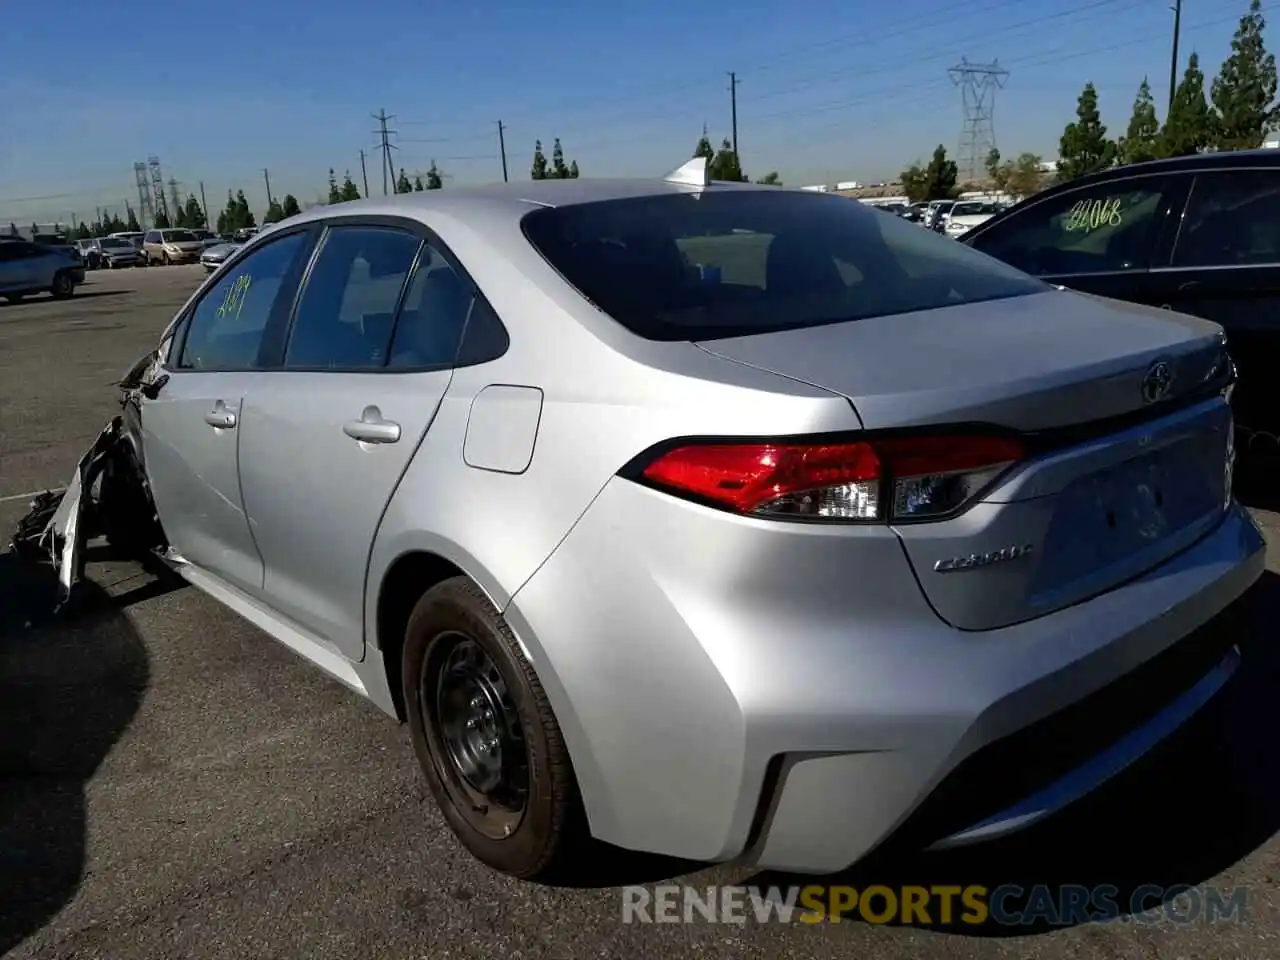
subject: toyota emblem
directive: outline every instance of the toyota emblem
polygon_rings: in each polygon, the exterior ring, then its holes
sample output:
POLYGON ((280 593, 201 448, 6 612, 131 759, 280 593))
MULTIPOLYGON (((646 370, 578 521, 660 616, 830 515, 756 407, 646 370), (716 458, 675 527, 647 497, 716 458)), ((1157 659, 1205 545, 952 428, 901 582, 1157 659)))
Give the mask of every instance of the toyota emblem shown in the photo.
POLYGON ((1140 388, 1143 400, 1147 403, 1155 403, 1165 398, 1169 393, 1174 377, 1172 366, 1166 360, 1159 360, 1152 364, 1145 374, 1141 382, 1140 388))

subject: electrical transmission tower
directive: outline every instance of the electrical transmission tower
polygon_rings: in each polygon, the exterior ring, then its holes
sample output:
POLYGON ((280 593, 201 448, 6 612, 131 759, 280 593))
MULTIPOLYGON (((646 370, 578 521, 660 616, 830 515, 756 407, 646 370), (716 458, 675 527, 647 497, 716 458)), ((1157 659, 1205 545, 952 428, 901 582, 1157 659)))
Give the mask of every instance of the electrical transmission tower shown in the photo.
POLYGON ((999 66, 998 60, 987 63, 971 63, 963 57, 961 63, 948 70, 953 83, 961 89, 964 118, 957 161, 961 181, 973 181, 983 174, 986 157, 996 146, 994 119, 995 91, 1004 87, 1010 72, 999 66))
POLYGON ((156 215, 163 214, 171 225, 172 221, 168 208, 168 204, 165 193, 165 184, 160 164, 159 158, 154 155, 148 158, 148 167, 150 175, 156 215))
POLYGON ((134 166, 135 178, 138 192, 139 208, 138 213, 140 226, 144 231, 154 225, 155 213, 148 167, 145 162, 135 162, 134 166))

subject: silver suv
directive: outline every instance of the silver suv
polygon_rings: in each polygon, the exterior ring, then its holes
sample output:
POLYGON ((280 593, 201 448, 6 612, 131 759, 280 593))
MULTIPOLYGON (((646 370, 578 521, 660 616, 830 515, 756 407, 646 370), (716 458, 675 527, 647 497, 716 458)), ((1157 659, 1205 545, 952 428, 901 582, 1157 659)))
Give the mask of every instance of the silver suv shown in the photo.
POLYGON ((0 293, 9 303, 16 303, 27 295, 48 292, 55 298, 64 299, 73 295, 75 286, 83 282, 85 277, 84 267, 75 254, 62 247, 48 247, 20 240, 1 240, 0 245, 0 293))

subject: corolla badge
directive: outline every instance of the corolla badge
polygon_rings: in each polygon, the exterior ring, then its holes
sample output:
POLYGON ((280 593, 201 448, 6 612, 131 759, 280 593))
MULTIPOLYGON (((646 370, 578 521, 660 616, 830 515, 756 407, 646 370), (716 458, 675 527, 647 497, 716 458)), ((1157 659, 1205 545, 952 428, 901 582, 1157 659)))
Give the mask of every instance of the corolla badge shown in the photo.
POLYGON ((1174 372, 1170 362, 1163 360, 1158 360, 1150 366, 1144 375, 1140 385, 1141 394, 1143 399, 1146 403, 1154 403, 1163 399, 1169 394, 1174 378, 1174 372))
POLYGON ((935 572, 944 573, 983 568, 996 564, 1015 560, 1025 557, 1031 553, 1033 549, 1031 543, 1019 546, 1013 545, 994 551, 950 558, 937 561, 933 567, 935 572))

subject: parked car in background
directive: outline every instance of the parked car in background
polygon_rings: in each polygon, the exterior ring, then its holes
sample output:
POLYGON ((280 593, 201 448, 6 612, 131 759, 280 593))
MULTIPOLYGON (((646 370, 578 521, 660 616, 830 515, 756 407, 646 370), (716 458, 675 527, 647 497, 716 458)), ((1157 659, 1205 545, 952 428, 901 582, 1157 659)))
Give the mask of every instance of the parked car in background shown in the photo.
POLYGON ((188 230, 182 229, 162 229, 149 231, 144 237, 143 246, 144 255, 149 264, 173 264, 194 263, 198 261, 204 248, 204 243, 188 230))
POLYGON ((140 249, 126 239, 108 236, 97 241, 100 266, 111 269, 140 266, 143 262, 143 255, 140 249))
POLYGON ((98 248, 98 242, 96 238, 77 240, 75 244, 78 253, 87 270, 97 270, 101 265, 101 258, 98 248))
POLYGON ((123 239, 131 243, 141 252, 145 233, 140 231, 123 231, 109 234, 110 238, 123 239))
POLYGON ((1280 388, 1269 378, 1280 363, 1280 151, 1264 150, 1201 154, 1115 168, 1050 188, 988 220, 962 239, 965 243, 1044 280, 1090 293, 1161 307, 1210 319, 1223 326, 1240 376, 1232 398, 1244 461, 1273 466, 1280 458, 1280 388))
POLYGON ((58 233, 34 233, 31 242, 39 246, 49 249, 59 250, 70 256, 83 267, 84 261, 81 253, 76 244, 64 233, 58 233))
POLYGON ((204 249, 219 245, 225 242, 221 236, 207 229, 201 228, 194 228, 189 231, 196 239, 200 241, 204 249))
POLYGON ((240 243, 230 242, 222 242, 206 248, 201 252, 200 262, 207 272, 212 272, 218 268, 238 250, 244 245, 240 243))
POLYGON ((195 293, 124 383, 124 413, 105 434, 135 492, 102 499, 90 515, 161 554, 183 577, 410 726, 412 745, 445 820, 478 859, 522 878, 569 867, 587 835, 624 847, 704 862, 750 855, 756 869, 837 872, 889 843, 940 848, 1012 833, 1080 799, 1162 740, 1221 689, 1238 665, 1236 601, 1264 570, 1264 539, 1232 495, 1229 359, 1215 323, 1060 290, 956 243, 832 194, 711 182, 701 157, 660 180, 555 180, 408 194, 313 209, 254 239, 195 293))
POLYGON ((0 295, 10 303, 16 303, 24 297, 46 292, 59 300, 73 296, 76 286, 85 280, 85 271, 83 262, 70 246, 46 246, 22 240, 0 239, 0 295))
POLYGON ((944 233, 953 238, 958 238, 968 231, 992 218, 1003 209, 1001 205, 991 201, 958 201, 950 209, 945 218, 944 233))
POLYGON ((929 203, 923 221, 925 227, 936 232, 943 232, 945 224, 945 218, 956 201, 950 200, 936 200, 929 203))

